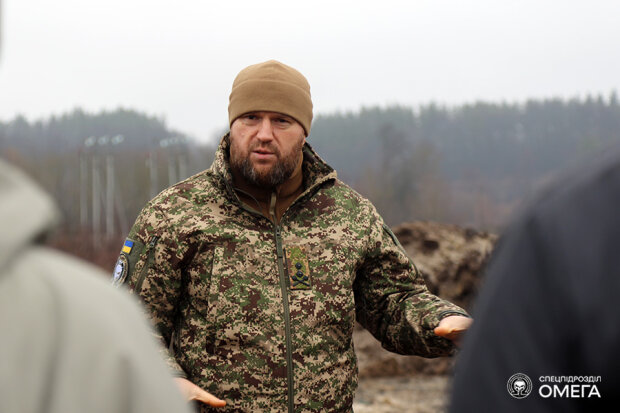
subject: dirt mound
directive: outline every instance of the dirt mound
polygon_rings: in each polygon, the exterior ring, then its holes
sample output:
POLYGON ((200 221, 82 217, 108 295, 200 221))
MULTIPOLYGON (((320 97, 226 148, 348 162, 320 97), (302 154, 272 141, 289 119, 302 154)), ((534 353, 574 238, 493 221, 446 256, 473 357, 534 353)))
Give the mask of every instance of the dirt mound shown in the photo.
MULTIPOLYGON (((393 231, 424 277, 431 292, 470 311, 480 284, 481 274, 497 239, 497 235, 442 223, 418 221, 399 225, 393 231)), ((354 341, 359 364, 359 378, 372 377, 405 376, 420 374, 444 374, 450 372, 453 366, 454 358, 427 359, 415 356, 404 356, 388 352, 382 348, 378 341, 358 325, 354 332, 354 341)))
POLYGON ((367 378, 361 380, 354 400, 353 409, 355 413, 401 413, 405 412, 426 413, 443 413, 447 411, 451 380, 449 376, 435 376, 417 375, 419 376, 397 377, 367 378))
POLYGON ((464 308, 470 310, 480 284, 480 275, 491 253, 498 236, 487 232, 481 232, 468 228, 464 228, 454 225, 431 222, 411 222, 392 228, 395 234, 424 277, 431 292, 464 308))

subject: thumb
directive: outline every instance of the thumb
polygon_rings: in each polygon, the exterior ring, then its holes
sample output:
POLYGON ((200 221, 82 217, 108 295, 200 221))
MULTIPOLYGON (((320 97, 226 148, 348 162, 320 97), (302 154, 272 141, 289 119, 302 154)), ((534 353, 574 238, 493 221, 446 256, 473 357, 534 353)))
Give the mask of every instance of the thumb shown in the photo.
POLYGON ((451 329, 448 327, 443 326, 439 326, 434 329, 434 333, 439 336, 444 337, 450 333, 451 329))
POLYGON ((441 320, 438 326, 434 329, 434 333, 439 336, 451 340, 455 342, 455 344, 459 345, 462 337, 467 330, 472 324, 472 319, 467 317, 459 316, 450 316, 441 320))
POLYGON ((227 403, 225 401, 220 399, 200 388, 196 385, 196 390, 195 392, 190 400, 194 400, 199 401, 213 407, 224 407, 227 403))
POLYGON ((446 338, 451 339, 454 337, 458 336, 465 331, 465 329, 453 327, 454 326, 446 326, 440 325, 434 329, 434 333, 439 336, 446 338))
POLYGON ((188 380, 184 378, 177 377, 175 380, 176 383, 186 400, 190 401, 194 400, 199 401, 213 407, 222 407, 226 405, 225 401, 218 398, 207 392, 203 389, 188 380))
POLYGON ((460 347, 464 333, 467 330, 458 328, 443 326, 439 326, 434 329, 434 333, 438 336, 445 338, 452 341, 456 346, 460 347))

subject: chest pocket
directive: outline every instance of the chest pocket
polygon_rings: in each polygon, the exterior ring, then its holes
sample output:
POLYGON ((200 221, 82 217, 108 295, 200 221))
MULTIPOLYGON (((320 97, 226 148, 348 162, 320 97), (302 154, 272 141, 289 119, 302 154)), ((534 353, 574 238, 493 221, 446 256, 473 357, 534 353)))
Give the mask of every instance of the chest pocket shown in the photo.
POLYGON ((194 309, 199 314, 203 317, 206 317, 208 309, 210 287, 213 283, 212 272, 215 251, 218 247, 213 244, 206 244, 193 258, 185 271, 187 280, 187 286, 186 284, 188 302, 194 309))

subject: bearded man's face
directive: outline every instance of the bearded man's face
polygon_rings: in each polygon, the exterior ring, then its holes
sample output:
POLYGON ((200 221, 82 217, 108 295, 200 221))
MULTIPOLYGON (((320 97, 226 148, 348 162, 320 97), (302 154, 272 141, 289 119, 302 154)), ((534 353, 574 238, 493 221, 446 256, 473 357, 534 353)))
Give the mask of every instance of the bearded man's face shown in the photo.
POLYGON ((272 188, 284 183, 292 174, 301 158, 301 151, 305 141, 304 129, 298 122, 289 116, 274 112, 262 112, 258 111, 245 114, 235 120, 231 126, 230 141, 230 163, 234 173, 240 173, 250 183, 258 187, 272 188))

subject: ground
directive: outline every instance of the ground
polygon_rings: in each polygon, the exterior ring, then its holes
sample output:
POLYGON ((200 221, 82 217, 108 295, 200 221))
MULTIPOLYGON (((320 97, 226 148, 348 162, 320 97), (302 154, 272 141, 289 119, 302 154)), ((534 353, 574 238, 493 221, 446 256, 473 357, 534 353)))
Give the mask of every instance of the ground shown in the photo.
POLYGON ((355 413, 442 413, 446 412, 449 394, 450 376, 443 375, 437 376, 422 376, 400 377, 364 378, 360 380, 359 386, 355 396, 353 408, 355 413))

